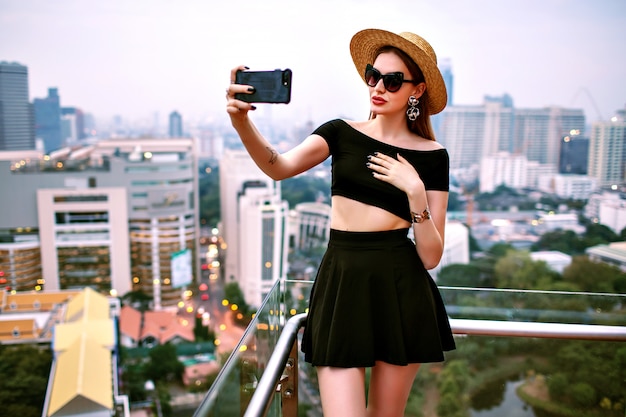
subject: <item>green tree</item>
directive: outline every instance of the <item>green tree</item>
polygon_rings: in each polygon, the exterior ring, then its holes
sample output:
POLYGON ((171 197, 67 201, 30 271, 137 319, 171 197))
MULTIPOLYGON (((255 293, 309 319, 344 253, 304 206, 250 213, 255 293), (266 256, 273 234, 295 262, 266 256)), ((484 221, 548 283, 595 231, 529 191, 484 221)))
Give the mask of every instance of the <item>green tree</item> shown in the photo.
POLYGON ((445 286, 468 287, 481 287, 481 271, 477 266, 470 264, 466 265, 462 264, 452 264, 443 267, 437 276, 437 281, 438 285, 445 286))
POLYGON ((294 208, 297 204, 305 202, 326 201, 330 201, 330 185, 327 180, 309 175, 302 175, 286 179, 281 182, 281 192, 282 198, 288 202, 290 208, 294 208))
POLYGON ((597 223, 592 223, 587 226, 586 231, 584 235, 584 240, 586 244, 586 247, 589 247, 601 244, 605 244, 619 240, 619 236, 615 233, 608 227, 605 225, 597 223))
POLYGON ((497 286, 499 288, 526 289, 541 289, 546 288, 558 279, 558 274, 549 268, 546 263, 542 261, 538 262, 532 260, 528 252, 522 251, 509 251, 507 255, 498 260, 495 266, 494 270, 497 286))
POLYGON ((0 409, 2 415, 26 417, 40 417, 42 413, 52 360, 52 354, 50 350, 27 345, 5 346, 0 345, 0 409))
POLYGON ((563 280, 577 285, 582 291, 603 293, 601 292, 611 293, 616 291, 615 287, 625 275, 620 269, 615 266, 600 262, 591 261, 587 256, 577 256, 572 259, 571 264, 563 270, 563 280))
POLYGON ((572 255, 583 253, 585 248, 583 241, 579 237, 576 233, 570 230, 563 230, 560 229, 548 232, 541 235, 540 240, 531 246, 532 251, 557 251, 572 255))
POLYGON ((547 379, 547 383, 550 395, 554 399, 562 399, 565 395, 569 386, 569 381, 567 377, 564 373, 559 372, 552 375, 547 379))
POLYGON ((147 379, 153 380, 156 384, 161 381, 167 382, 174 381, 178 381, 182 380, 182 375, 184 371, 184 366, 178 359, 176 353, 176 348, 173 344, 168 343, 156 346, 150 350, 149 355, 150 359, 145 369, 145 375, 147 379))
POLYGON ((584 407, 591 407, 597 404, 596 391, 592 386, 585 382, 577 382, 568 388, 569 397, 577 404, 584 407))
POLYGON ((207 326, 203 325, 202 321, 202 317, 197 315, 195 318, 194 331, 195 342, 202 341, 214 341, 216 337, 215 333, 207 326))
POLYGON ((235 303, 238 307, 238 310, 244 314, 248 314, 250 308, 246 302, 242 291, 237 282, 233 282, 225 285, 224 290, 224 297, 228 300, 231 305, 235 303))

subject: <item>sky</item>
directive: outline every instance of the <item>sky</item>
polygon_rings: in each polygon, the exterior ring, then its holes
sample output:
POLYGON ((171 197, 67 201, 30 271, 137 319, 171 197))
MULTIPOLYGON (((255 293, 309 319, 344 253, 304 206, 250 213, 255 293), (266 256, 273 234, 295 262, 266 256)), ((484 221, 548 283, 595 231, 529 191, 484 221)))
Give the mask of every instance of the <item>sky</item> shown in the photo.
POLYGON ((120 114, 126 121, 152 120, 155 114, 165 123, 167 115, 176 109, 186 121, 218 121, 226 118, 225 93, 232 68, 243 63, 255 71, 290 68, 293 72, 292 98, 290 104, 259 105, 261 114, 303 122, 310 120, 317 124, 336 117, 360 120, 367 118, 369 106, 368 92, 350 58, 349 43, 354 33, 364 28, 378 28, 396 32, 411 31, 429 40, 440 60, 449 59, 454 75, 453 98, 454 105, 481 105, 485 95, 510 94, 516 108, 538 108, 553 106, 583 109, 589 123, 608 119, 626 105, 626 1, 622 0, 340 0, 290 1, 268 0, 116 0, 96 1, 74 0, 0 0, 0 61, 18 62, 28 67, 30 99, 45 97, 50 86, 58 88, 62 106, 75 106, 103 121, 120 114))

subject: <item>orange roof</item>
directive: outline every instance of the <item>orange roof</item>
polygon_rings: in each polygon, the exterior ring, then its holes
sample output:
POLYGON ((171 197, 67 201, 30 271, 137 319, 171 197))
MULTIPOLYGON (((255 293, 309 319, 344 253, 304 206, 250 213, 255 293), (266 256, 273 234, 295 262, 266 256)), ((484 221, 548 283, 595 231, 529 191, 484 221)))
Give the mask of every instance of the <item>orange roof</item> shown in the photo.
POLYGON ((42 311, 49 311, 53 309, 55 305, 65 303, 71 298, 80 293, 80 291, 71 290, 67 291, 49 292, 45 291, 39 292, 18 292, 14 294, 3 291, 5 297, 0 297, 0 310, 7 312, 42 311))
POLYGON ((35 319, 16 319, 18 320, 0 321, 0 341, 6 340, 33 339, 38 337, 37 326, 35 319))
POLYGON ((141 322, 141 313, 137 310, 131 307, 127 306, 122 306, 119 319, 120 332, 136 341, 140 340, 141 322))
POLYGON ((148 311, 144 312, 144 316, 143 329, 141 329, 141 313, 137 310, 129 306, 123 306, 120 316, 120 330, 122 334, 136 341, 142 340, 148 337, 153 337, 161 343, 166 343, 177 337, 193 342, 195 339, 192 328, 181 323, 175 313, 164 311, 148 311))

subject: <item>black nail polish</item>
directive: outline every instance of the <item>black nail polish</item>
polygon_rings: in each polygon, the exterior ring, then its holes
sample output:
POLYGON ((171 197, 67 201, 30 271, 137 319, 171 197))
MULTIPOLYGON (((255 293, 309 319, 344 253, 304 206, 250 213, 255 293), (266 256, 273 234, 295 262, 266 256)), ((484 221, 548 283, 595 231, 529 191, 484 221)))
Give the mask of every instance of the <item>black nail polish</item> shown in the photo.
POLYGON ((252 86, 248 88, 247 91, 253 93, 256 91, 255 87, 252 86))
POLYGON ((371 165, 372 164, 368 162, 367 164, 366 162, 366 167, 368 167, 368 169, 371 165))
POLYGON ((252 105, 251 108, 251 110, 256 110, 256 106, 252 105))
POLYGON ((374 152, 373 155, 373 156, 377 157, 375 156, 378 156, 378 152, 374 152))

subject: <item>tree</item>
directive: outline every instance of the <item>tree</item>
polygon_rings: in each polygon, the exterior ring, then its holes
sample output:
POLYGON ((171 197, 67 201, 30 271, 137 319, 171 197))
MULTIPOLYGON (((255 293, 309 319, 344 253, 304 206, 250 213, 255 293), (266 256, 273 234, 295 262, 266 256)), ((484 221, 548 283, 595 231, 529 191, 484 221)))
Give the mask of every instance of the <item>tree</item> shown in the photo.
POLYGON ((550 269, 544 261, 536 262, 531 259, 529 253, 524 251, 509 251, 507 255, 498 260, 494 269, 495 276, 498 288, 527 289, 544 289, 558 279, 558 274, 550 269))
POLYGON ((52 360, 52 352, 48 349, 42 349, 29 345, 7 346, 0 345, 0 409, 2 415, 26 417, 40 417, 42 413, 52 360))
POLYGON ((574 232, 570 230, 565 230, 559 229, 553 231, 547 232, 541 235, 539 241, 532 245, 531 249, 535 251, 557 251, 572 255, 583 253, 585 248, 581 238, 574 232))
POLYGON ((239 286, 237 282, 233 282, 225 285, 224 290, 224 297, 228 300, 231 305, 236 304, 239 310, 243 314, 247 314, 250 309, 239 286))
POLYGON ((476 266, 471 264, 467 265, 461 264, 452 264, 443 267, 437 276, 437 281, 438 285, 445 286, 470 287, 481 287, 481 270, 476 266))
POLYGON ((590 292, 607 293, 611 293, 616 291, 615 285, 620 283, 626 274, 622 272, 615 266, 600 262, 595 262, 591 260, 586 256, 577 256, 572 259, 571 264, 563 270, 563 281, 574 283, 583 291, 590 292))
POLYGON ((176 348, 173 344, 167 343, 162 345, 158 345, 151 349, 149 353, 150 360, 147 365, 145 371, 146 378, 152 380, 156 383, 160 381, 181 381, 184 370, 184 366, 178 359, 176 352, 176 348))

